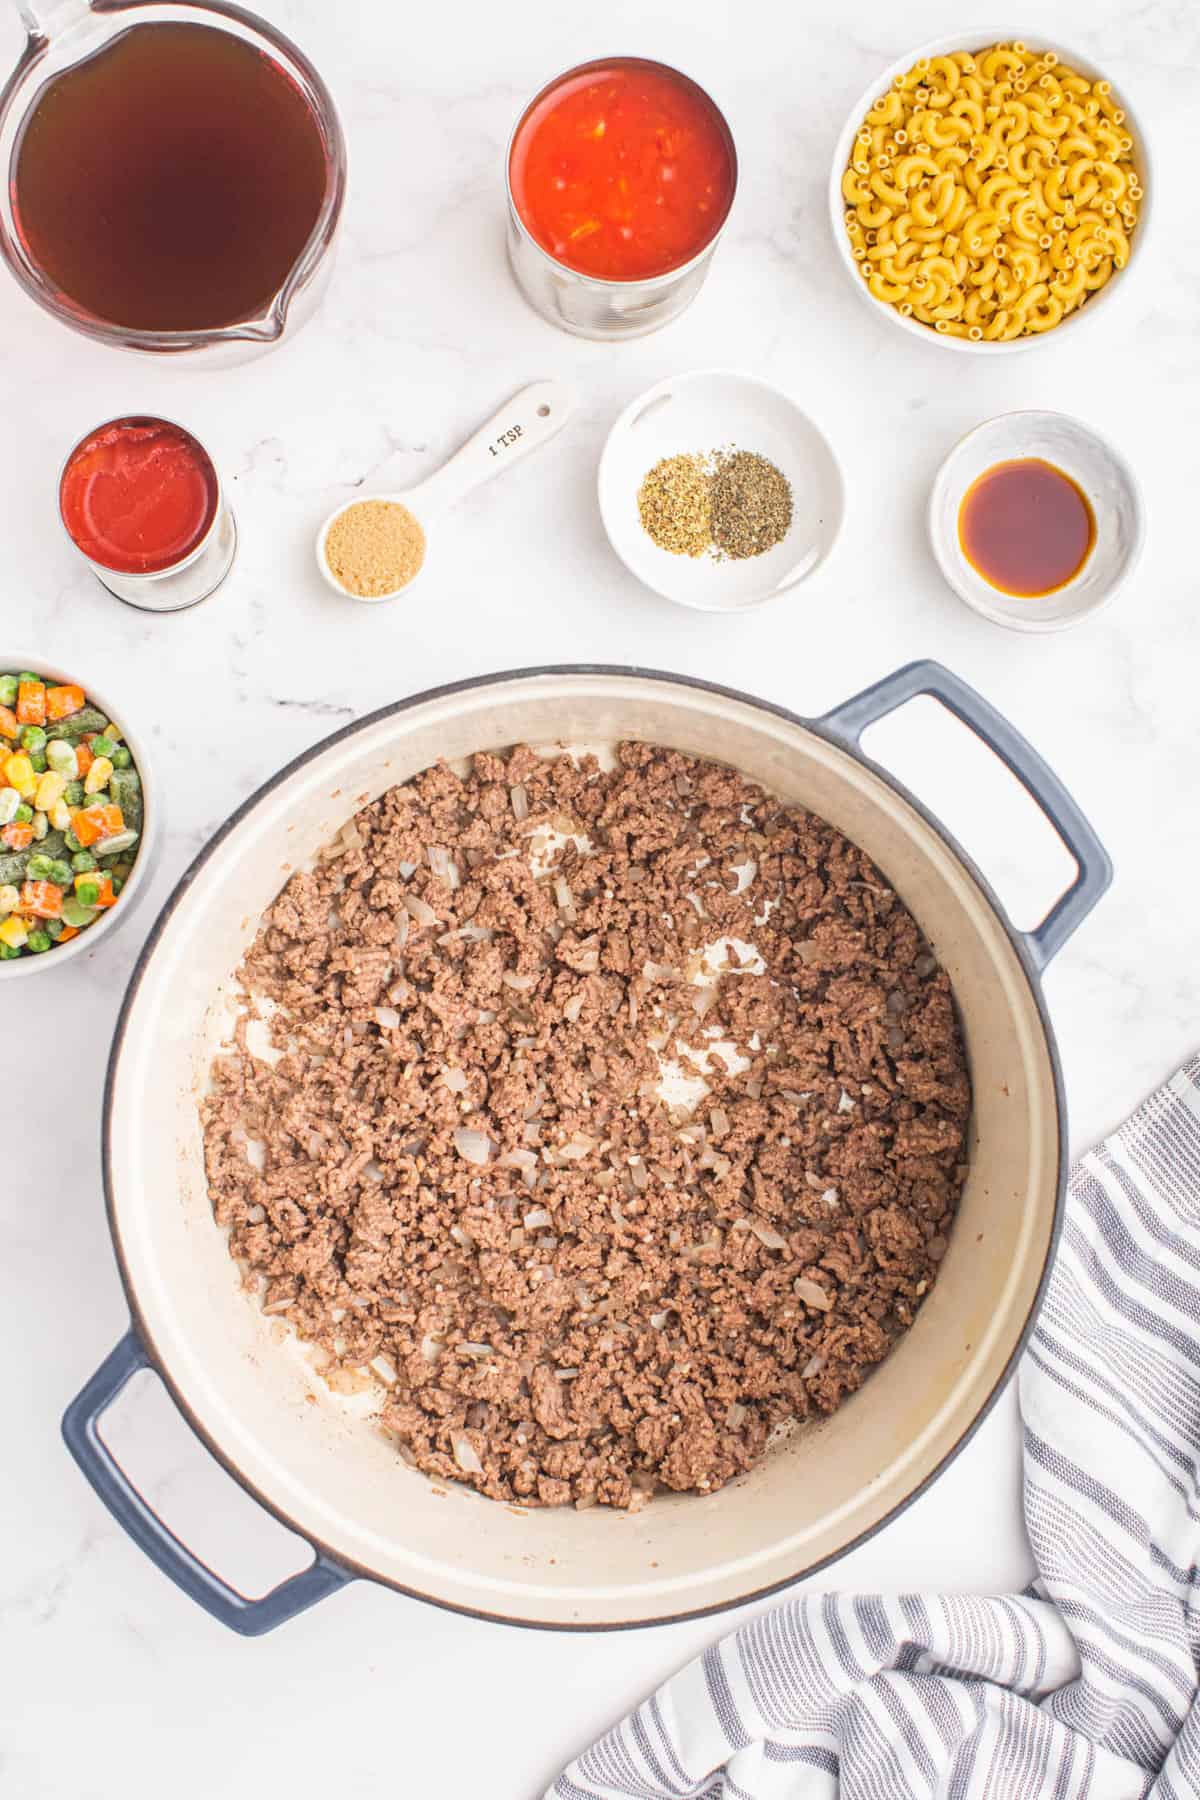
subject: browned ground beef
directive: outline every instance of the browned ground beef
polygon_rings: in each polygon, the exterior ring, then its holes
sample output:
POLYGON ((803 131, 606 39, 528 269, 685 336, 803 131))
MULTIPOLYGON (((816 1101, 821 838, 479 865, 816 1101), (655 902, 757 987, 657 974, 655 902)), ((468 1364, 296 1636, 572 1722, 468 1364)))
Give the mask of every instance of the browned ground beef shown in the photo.
POLYGON ((656 1486, 711 1491, 756 1462, 774 1426, 837 1408, 908 1327, 938 1271, 962 1186, 970 1088, 950 987, 908 911, 866 856, 823 820, 775 800, 731 769, 628 742, 614 770, 530 752, 477 756, 466 779, 437 766, 367 807, 315 872, 294 875, 272 908, 242 969, 248 992, 283 1004, 270 1027, 282 1057, 273 1068, 243 1047, 217 1059, 203 1117, 213 1210, 260 1301, 348 1371, 384 1358, 383 1423, 409 1462, 508 1502, 639 1505, 656 1486), (766 968, 734 956, 712 986, 693 982, 704 947, 727 936, 755 946, 766 968), (709 1087, 692 1112, 659 1097, 663 1057, 709 1087), (567 844, 539 877, 528 853, 549 826, 587 835, 590 853, 567 844), (735 1074, 707 1044, 721 1040, 750 1061, 735 1074), (757 868, 741 893, 738 865, 757 868))

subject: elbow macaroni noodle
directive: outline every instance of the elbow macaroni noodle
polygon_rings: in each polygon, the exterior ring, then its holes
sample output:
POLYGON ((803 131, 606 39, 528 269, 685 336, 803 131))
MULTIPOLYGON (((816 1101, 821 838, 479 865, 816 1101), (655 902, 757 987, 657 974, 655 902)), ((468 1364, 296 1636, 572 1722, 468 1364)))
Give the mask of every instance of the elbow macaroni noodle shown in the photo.
POLYGON ((874 103, 856 136, 841 186, 851 250, 869 291, 877 300, 941 333, 986 342, 1005 341, 1050 330, 1126 265, 1142 192, 1125 117, 1106 81, 1089 81, 1063 65, 1051 51, 1038 54, 1016 42, 920 60, 874 103))

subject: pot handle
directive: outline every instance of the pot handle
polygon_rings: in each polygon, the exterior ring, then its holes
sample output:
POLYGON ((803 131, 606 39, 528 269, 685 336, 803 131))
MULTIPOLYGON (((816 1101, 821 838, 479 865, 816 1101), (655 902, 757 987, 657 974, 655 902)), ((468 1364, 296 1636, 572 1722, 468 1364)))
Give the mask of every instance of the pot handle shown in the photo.
POLYGON ((1089 823, 1055 774, 1023 736, 975 690, 936 661, 924 660, 906 665, 830 711, 815 723, 832 735, 856 748, 865 729, 915 697, 930 695, 969 728, 999 757, 1050 821, 1076 865, 1077 875, 1035 930, 1022 934, 1035 967, 1041 972, 1070 937, 1111 884, 1113 870, 1109 856, 1089 823))
POLYGON ((115 1520, 165 1575, 223 1625, 247 1637, 267 1633, 355 1579, 355 1575, 318 1551, 310 1565, 257 1599, 247 1598, 219 1577, 175 1536, 157 1515, 115 1459, 99 1432, 99 1421, 135 1373, 154 1366, 137 1333, 131 1328, 66 1410, 62 1422, 63 1439, 77 1464, 115 1520))

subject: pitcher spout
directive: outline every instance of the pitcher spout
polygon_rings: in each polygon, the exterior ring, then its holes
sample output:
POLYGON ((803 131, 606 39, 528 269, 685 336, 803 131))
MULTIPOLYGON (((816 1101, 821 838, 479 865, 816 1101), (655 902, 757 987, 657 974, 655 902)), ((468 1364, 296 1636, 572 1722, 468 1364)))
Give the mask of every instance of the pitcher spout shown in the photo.
POLYGON ((47 44, 88 19, 94 10, 91 0, 35 0, 16 0, 17 13, 29 39, 36 44, 47 44))

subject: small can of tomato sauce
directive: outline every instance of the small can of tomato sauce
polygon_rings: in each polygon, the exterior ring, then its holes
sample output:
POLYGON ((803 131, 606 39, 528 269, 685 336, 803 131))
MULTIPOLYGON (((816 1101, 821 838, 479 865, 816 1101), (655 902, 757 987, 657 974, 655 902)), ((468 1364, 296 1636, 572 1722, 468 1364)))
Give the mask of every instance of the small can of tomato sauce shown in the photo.
POLYGON ((588 62, 553 79, 534 97, 516 124, 506 155, 509 260, 519 289, 538 313, 567 331, 592 339, 631 339, 655 331, 679 315, 699 291, 734 201, 738 175, 735 145, 724 115, 701 86, 667 64, 620 56, 588 62))
POLYGON ((68 536, 102 584, 119 599, 147 611, 170 612, 190 607, 211 594, 229 572, 236 550, 236 527, 212 459, 194 436, 175 422, 148 415, 130 415, 107 421, 79 440, 66 459, 59 480, 59 511, 68 536))

